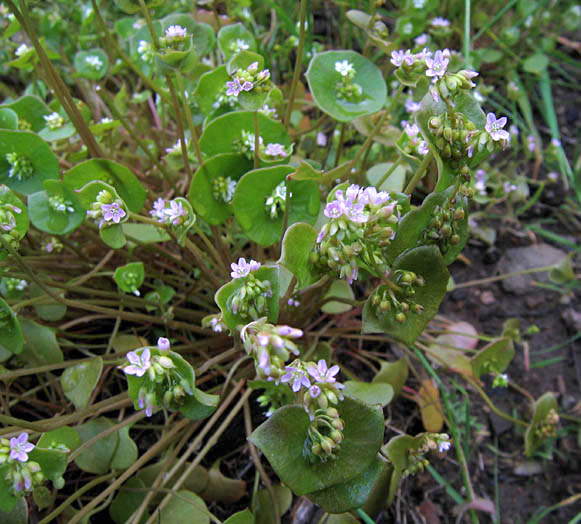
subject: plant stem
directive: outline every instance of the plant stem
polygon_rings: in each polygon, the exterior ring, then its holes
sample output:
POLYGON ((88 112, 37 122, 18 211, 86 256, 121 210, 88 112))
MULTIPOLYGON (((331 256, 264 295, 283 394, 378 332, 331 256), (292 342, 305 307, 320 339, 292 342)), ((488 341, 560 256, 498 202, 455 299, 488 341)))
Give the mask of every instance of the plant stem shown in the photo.
POLYGON ((535 273, 542 272, 546 272, 551 270, 555 267, 552 265, 548 266, 506 273, 502 275, 469 281, 462 283, 454 285, 453 291, 454 290, 474 285, 478 285, 503 280, 515 276, 535 273))
POLYGON ((185 95, 185 86, 181 72, 177 71, 176 76, 180 93, 180 97, 182 98, 186 119, 191 136, 191 138, 198 163, 201 166, 203 162, 203 158, 199 144, 199 141, 196 129, 193 122, 192 116, 191 109, 189 105, 188 100, 185 95))
POLYGON ((170 93, 173 105, 176 115, 176 124, 181 147, 182 157, 184 163, 184 167, 189 180, 191 181, 192 177, 192 173, 188 158, 187 145, 184 133, 182 114, 173 82, 170 76, 166 74, 166 79, 170 93))
POLYGON ((299 41, 296 58, 295 65, 288 102, 287 108, 283 124, 288 129, 289 124, 299 79, 301 73, 302 67, 304 47, 305 42, 306 28, 307 0, 301 0, 300 7, 300 28, 299 41))
POLYGON ((259 157, 260 137, 260 133, 258 117, 258 110, 256 110, 253 115, 254 121, 254 169, 257 169, 259 166, 259 157))
POLYGON ((408 195, 412 193, 419 182, 423 177, 433 158, 433 153, 429 152, 425 157, 410 181, 406 187, 404 191, 408 195))
POLYGON ((465 10, 464 31, 463 50, 465 67, 468 69, 471 69, 471 59, 470 55, 471 41, 470 35, 471 17, 471 0, 465 0, 465 10))

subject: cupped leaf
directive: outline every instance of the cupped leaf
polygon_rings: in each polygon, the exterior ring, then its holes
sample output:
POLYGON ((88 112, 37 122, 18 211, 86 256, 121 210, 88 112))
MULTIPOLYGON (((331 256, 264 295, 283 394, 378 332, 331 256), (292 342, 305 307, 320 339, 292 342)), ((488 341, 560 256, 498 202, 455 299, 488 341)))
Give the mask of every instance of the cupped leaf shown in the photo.
POLYGON ((65 426, 42 434, 37 444, 37 447, 49 449, 59 449, 66 452, 74 451, 81 443, 80 437, 77 430, 71 427, 65 426))
POLYGON ((79 226, 84 220, 86 212, 79 201, 74 191, 57 180, 46 180, 43 185, 45 190, 29 195, 28 200, 28 209, 31 222, 38 230, 54 235, 63 235, 71 232, 79 226))
POLYGON ((28 131, 13 131, 0 129, 0 184, 5 184, 13 190, 26 195, 43 190, 42 185, 45 180, 59 178, 59 172, 58 159, 47 144, 37 135, 28 131))
POLYGON ((230 80, 230 76, 227 71, 225 65, 223 65, 203 74, 200 78, 197 86, 194 92, 194 97, 198 104, 200 111, 206 116, 211 114, 221 105, 220 103, 222 100, 224 104, 228 104, 228 98, 225 94, 226 86, 226 82, 230 80))
POLYGON ((20 322, 11 308, 1 297, 0 300, 0 350, 13 354, 18 354, 22 352, 24 340, 20 322))
POLYGON ((490 343, 477 353, 471 360, 473 374, 476 378, 480 378, 482 374, 489 373, 502 373, 507 369, 515 355, 514 346, 511 338, 501 338, 490 343))
POLYGON ((67 454, 65 451, 58 449, 44 449, 37 446, 36 448, 29 453, 29 460, 37 462, 40 466, 41 470, 45 477, 50 480, 55 481, 61 478, 65 471, 67 466, 67 454))
MULTIPOLYGON (((221 310, 224 322, 228 326, 232 332, 235 332, 237 327, 249 323, 240 314, 232 312, 232 301, 234 297, 245 284, 245 278, 238 278, 227 283, 217 290, 215 297, 215 301, 221 310)), ((262 282, 266 281, 270 282, 270 296, 266 297, 266 316, 269 322, 277 323, 279 309, 279 270, 278 266, 263 266, 253 272, 254 277, 262 282)))
POLYGON ((286 230, 282 243, 281 255, 278 263, 288 269, 297 279, 299 288, 303 288, 315 282, 319 278, 314 269, 309 259, 315 243, 317 235, 317 231, 310 224, 302 223, 295 223, 286 230))
POLYGON ((306 75, 310 90, 317 105, 321 110, 340 122, 349 122, 355 118, 374 113, 380 110, 386 101, 387 89, 381 71, 365 57, 353 51, 329 51, 317 54, 311 60, 306 75), (359 85, 362 91, 356 101, 349 101, 341 97, 337 87, 341 80, 342 76, 336 69, 336 64, 346 60, 351 64, 356 72, 351 83, 359 85))
MULTIPOLYGON (((240 144, 243 139, 242 131, 255 135, 255 128, 254 113, 249 111, 237 111, 217 117, 208 124, 200 138, 200 147, 203 153, 210 157, 222 153, 241 153, 240 144)), ((281 122, 272 119, 258 112, 258 133, 265 145, 271 143, 279 143, 286 149, 290 146, 291 142, 287 132, 281 122)))
POLYGON ((381 286, 374 291, 365 304, 363 311, 363 333, 374 333, 379 332, 386 333, 408 344, 412 344, 422 332, 426 325, 436 314, 446 291, 449 274, 438 248, 434 246, 421 246, 405 252, 396 259, 392 266, 392 274, 399 269, 413 272, 424 279, 424 286, 415 286, 415 294, 412 301, 421 307, 422 311, 418 313, 408 311, 403 322, 398 321, 393 307, 384 313, 373 303, 376 295, 381 296, 386 291, 385 286, 381 286))
POLYGON ((250 31, 241 23, 237 23, 222 27, 219 31, 217 37, 218 46, 224 57, 224 61, 228 61, 234 55, 243 50, 248 50, 253 52, 257 52, 257 45, 254 37, 250 31))
POLYGON ((228 184, 235 186, 243 175, 253 169, 253 163, 242 154, 234 153, 218 154, 208 159, 201 165, 193 176, 189 191, 188 198, 194 209, 205 221, 213 225, 222 224, 233 212, 231 201, 234 195, 234 190, 229 193, 228 184), (224 191, 220 191, 221 184, 226 184, 224 191))
POLYGON ((310 494, 336 485, 345 483, 363 474, 372 464, 383 441, 383 417, 381 411, 346 396, 338 407, 339 414, 345 423, 344 436, 337 459, 323 463, 309 464, 303 455, 303 449, 310 421, 303 407, 295 405, 285 406, 276 411, 270 418, 255 430, 249 438, 264 454, 279 477, 297 495, 310 494))
POLYGON ((552 392, 547 392, 535 401, 532 407, 533 411, 533 416, 531 421, 525 432, 525 454, 530 457, 542 443, 544 439, 542 435, 539 435, 538 431, 540 427, 546 419, 550 411, 558 412, 558 404, 556 399, 552 392))
POLYGON ((65 369, 60 378, 60 380, 65 396, 72 401, 78 411, 87 407, 90 398, 98 382, 102 372, 103 366, 103 361, 101 357, 96 357, 90 360, 65 369))
POLYGON ((90 182, 96 181, 100 181, 114 187, 131 212, 138 213, 142 210, 146 197, 146 191, 135 175, 126 167, 110 160, 102 159, 91 159, 77 165, 65 173, 63 179, 64 184, 70 188, 76 190, 81 188, 90 182))
POLYGON ((344 483, 334 485, 328 488, 308 494, 308 498, 327 512, 336 514, 346 512, 360 507, 366 502, 383 472, 390 469, 390 467, 385 460, 376 457, 366 470, 360 475, 344 483))
POLYGON ((109 513, 111 517, 116 524, 124 524, 130 521, 131 516, 140 506, 146 496, 145 483, 137 477, 132 477, 123 484, 122 488, 118 491, 109 508, 109 513))
POLYGON ((109 66, 109 62, 106 54, 101 48, 95 48, 87 51, 78 51, 75 55, 73 61, 78 76, 94 80, 98 80, 102 78, 106 75, 109 66))
POLYGON ((54 329, 39 324, 29 319, 21 319, 20 323, 24 338, 24 342, 22 354, 20 358, 30 366, 39 366, 58 363, 64 361, 64 357, 57 340, 54 329))
POLYGON ((18 130, 18 117, 17 113, 13 110, 9 108, 0 106, 0 129, 14 130, 18 130))
POLYGON ((99 437, 91 446, 84 449, 74 460, 77 466, 82 470, 87 472, 101 475, 107 473, 110 468, 112 459, 119 444, 119 432, 114 432, 104 436, 99 436, 114 425, 110 419, 104 417, 100 417, 89 421, 81 425, 76 428, 83 444, 95 437, 99 437))
MULTIPOLYGON (((322 299, 326 300, 332 297, 336 297, 350 301, 355 301, 355 296, 352 287, 344 280, 334 280, 329 289, 322 299)), ((324 313, 331 314, 340 314, 349 311, 353 308, 353 305, 347 302, 334 301, 330 301, 324 303, 321 309, 324 313)))
POLYGON ((0 108, 6 108, 15 112, 18 116, 18 124, 20 129, 25 130, 31 129, 31 131, 38 132, 44 128, 46 123, 43 117, 51 113, 49 107, 38 97, 30 95, 26 95, 13 102, 1 105, 0 108))
POLYGON ((139 295, 138 289, 143 283, 145 276, 145 268, 143 262, 132 262, 116 268, 113 277, 119 289, 126 293, 131 293, 139 295))
POLYGON ((125 470, 136 462, 138 455, 137 445, 131 438, 129 434, 129 427, 124 425, 118 432, 119 442, 111 461, 111 470, 125 470))
POLYGON ((271 215, 272 206, 268 204, 270 198, 277 193, 277 186, 284 183, 286 188, 285 192, 290 192, 290 208, 288 212, 288 225, 300 222, 314 223, 318 215, 320 206, 320 197, 317 185, 311 181, 287 181, 287 176, 295 170, 290 166, 276 166, 249 171, 239 181, 234 195, 233 206, 236 219, 250 239, 264 246, 269 246, 280 241, 283 229, 285 212, 284 208, 285 202, 279 207, 275 216, 271 215))
POLYGON ((173 493, 168 503, 163 507, 159 513, 160 522, 182 522, 186 514, 188 524, 210 524, 210 519, 208 510, 206 504, 202 498, 193 492, 185 490, 181 490, 173 493))
POLYGON ((393 362, 382 361, 381 366, 379 371, 372 380, 373 383, 382 383, 389 384, 393 389, 394 397, 397 397, 400 393, 408 377, 409 372, 407 359, 403 358, 393 362))
POLYGON ((219 395, 214 395, 205 393, 199 389, 195 388, 192 395, 187 397, 179 409, 180 413, 190 420, 200 420, 208 417, 215 411, 219 403, 220 399, 219 395))
POLYGON ((344 393, 369 405, 379 405, 383 407, 387 406, 391 401, 394 395, 394 391, 390 384, 378 382, 370 383, 351 380, 345 382, 344 393))
POLYGON ((387 257, 389 261, 393 260, 404 251, 418 246, 435 244, 439 249, 446 264, 451 264, 462 250, 467 240, 468 234, 468 206, 466 198, 458 194, 454 195, 454 204, 450 203, 455 190, 453 186, 443 192, 430 194, 424 201, 421 206, 405 214, 399 225, 397 233, 387 250, 387 257), (440 226, 435 225, 437 207, 440 215, 448 213, 449 219, 439 218, 440 226), (449 235, 444 237, 442 230, 447 226, 451 228, 449 235), (451 241, 453 235, 457 235, 456 244, 451 241), (457 212, 461 214, 461 218, 453 216, 457 212))

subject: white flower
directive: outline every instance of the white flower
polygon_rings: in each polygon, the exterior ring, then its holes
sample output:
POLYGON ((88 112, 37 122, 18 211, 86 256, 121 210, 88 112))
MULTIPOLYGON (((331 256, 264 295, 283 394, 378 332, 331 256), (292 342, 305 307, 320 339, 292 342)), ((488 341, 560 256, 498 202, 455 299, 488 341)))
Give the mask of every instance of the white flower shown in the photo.
POLYGON ((187 29, 179 25, 170 25, 165 31, 165 36, 168 42, 181 41, 185 39, 187 35, 187 29))
POLYGON ((447 451, 451 448, 451 442, 447 441, 442 441, 439 443, 438 450, 441 453, 443 453, 447 451))
POLYGON ((239 258, 238 263, 231 263, 231 278, 235 279, 244 277, 255 271, 261 267, 260 263, 254 260, 250 260, 248 263, 244 258, 239 258))
POLYGON ((427 67, 426 75, 429 77, 441 77, 445 74, 450 60, 449 57, 449 50, 446 57, 446 53, 441 50, 437 50, 433 58, 427 57, 425 59, 425 63, 427 67))
POLYGON ((24 43, 23 42, 15 51, 15 55, 16 57, 20 57, 26 54, 31 48, 29 47, 24 43))
POLYGON ((507 121, 507 117, 502 117, 497 119, 495 113, 487 113, 486 120, 485 129, 489 134, 494 141, 504 140, 508 140, 510 137, 508 131, 501 129, 506 125, 507 121))
POLYGON ((446 27, 450 26, 450 21, 444 18, 440 17, 436 17, 431 21, 431 25, 434 27, 446 27))
POLYGON ((101 60, 98 56, 94 55, 90 55, 86 57, 85 58, 85 63, 91 67, 93 69, 97 70, 101 68, 102 68, 103 64, 101 60))
POLYGON ((286 151, 284 149, 283 145, 278 143, 269 143, 266 147, 265 152, 264 150, 265 155, 272 156, 277 156, 286 157, 287 155, 286 151))
POLYGON ((236 42, 236 46, 238 50, 238 51, 247 50, 248 50, 250 46, 249 45, 245 40, 241 39, 237 39, 236 42))
POLYGON ((56 111, 48 115, 44 115, 43 118, 46 124, 49 129, 54 130, 59 128, 63 126, 64 122, 64 118, 59 114, 56 111))
POLYGON ((346 77, 355 72, 353 65, 347 60, 344 60, 340 62, 339 61, 335 63, 335 70, 341 74, 341 76, 346 77))

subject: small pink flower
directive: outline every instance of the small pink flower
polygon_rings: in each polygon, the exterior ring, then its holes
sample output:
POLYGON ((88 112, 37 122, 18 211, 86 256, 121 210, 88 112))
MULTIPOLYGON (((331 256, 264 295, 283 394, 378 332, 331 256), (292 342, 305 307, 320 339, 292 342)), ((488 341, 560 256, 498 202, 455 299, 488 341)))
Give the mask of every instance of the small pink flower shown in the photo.
POLYGON ((427 67, 426 75, 429 77, 442 77, 446 72, 448 65, 450 61, 448 51, 448 56, 441 50, 437 50, 433 58, 427 57, 425 59, 425 63, 427 67))
POLYGON ((149 348, 145 348, 140 355, 133 351, 126 354, 127 358, 130 363, 131 364, 123 368, 124 373, 128 375, 134 375, 138 377, 142 377, 147 371, 151 366, 151 353, 149 348))
POLYGON ((167 338, 163 337, 159 337, 157 342, 157 346, 159 350, 164 351, 166 351, 170 349, 170 342, 167 338))
POLYGON ((502 117, 497 119, 494 113, 487 113, 486 120, 485 129, 489 134, 494 141, 504 140, 508 140, 510 137, 508 131, 501 129, 506 125, 507 121, 507 117, 502 117))
POLYGON ((18 460, 20 462, 27 462, 28 458, 28 454, 35 448, 34 444, 27 442, 28 438, 28 435, 25 431, 18 436, 10 439, 10 459, 14 460, 18 460))

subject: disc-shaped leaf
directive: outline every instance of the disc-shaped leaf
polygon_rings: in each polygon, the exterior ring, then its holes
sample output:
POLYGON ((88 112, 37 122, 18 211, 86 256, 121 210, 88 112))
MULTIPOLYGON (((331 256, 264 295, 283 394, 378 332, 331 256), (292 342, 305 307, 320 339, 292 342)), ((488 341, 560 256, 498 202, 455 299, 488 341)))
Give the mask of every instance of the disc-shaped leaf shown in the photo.
MULTIPOLYGON (((266 204, 279 184, 285 183, 287 175, 295 171, 292 166, 275 166, 251 171, 244 175, 238 183, 234 196, 233 205, 234 213, 238 222, 249 238, 263 246, 269 246, 280 241, 284 223, 284 208, 280 208, 276 216, 272 217, 266 204)), ((316 183, 309 181, 291 181, 286 181, 286 191, 290 191, 290 208, 288 214, 288 225, 299 222, 314 223, 319 213, 320 203, 319 191, 316 183)))
POLYGON ((328 488, 308 494, 308 498, 324 510, 330 513, 343 513, 361 507, 367 500, 377 482, 380 478, 384 470, 390 468, 385 460, 376 457, 366 470, 358 476, 344 483, 334 485, 328 488))
POLYGON ((355 118, 374 113, 380 110, 386 101, 387 89, 381 71, 365 57, 353 51, 329 51, 317 54, 311 60, 306 75, 310 90, 317 105, 321 110, 340 122, 349 122, 355 118), (351 83, 360 85, 362 92, 356 101, 348 101, 340 96, 337 86, 341 81, 342 76, 336 69, 336 64, 346 60, 352 65, 356 73, 351 83))
POLYGON ((109 508, 109 513, 111 517, 116 524, 125 524, 130 521, 131 516, 140 506, 146 496, 146 486, 142 480, 136 477, 131 477, 123 484, 122 488, 118 491, 109 508))
POLYGON ((37 134, 27 131, 20 131, 0 130, 0 184, 5 184, 13 190, 26 195, 43 190, 42 184, 46 180, 59 178, 58 160, 48 145, 37 134))
POLYGON ((255 524, 254 516, 247 508, 246 510, 238 512, 229 517, 223 524, 255 524))
POLYGON ((78 51, 75 55, 73 61, 78 76, 94 80, 98 80, 104 77, 108 70, 109 62, 106 54, 100 47, 86 51, 78 51))
POLYGON ((344 393, 369 405, 379 405, 383 407, 387 406, 391 401, 394 395, 393 389, 390 384, 378 382, 370 383, 351 380, 345 382, 344 393))
POLYGON ((82 206, 73 190, 56 180, 46 180, 43 185, 45 190, 29 195, 28 200, 28 209, 31 222, 38 230, 54 235, 63 235, 69 233, 78 227, 83 221, 86 215, 86 211, 82 206))
MULTIPOLYGON (((203 153, 209 157, 222 153, 240 153, 239 143, 243 139, 242 131, 255 135, 254 113, 247 111, 236 111, 216 118, 208 124, 200 138, 200 147, 203 153)), ((258 112, 258 132, 265 145, 271 143, 279 143, 286 149, 290 146, 291 142, 287 132, 281 122, 272 119, 258 112)))
POLYGON ((14 130, 18 130, 18 116, 16 112, 9 108, 5 107, 0 107, 0 129, 14 130))
POLYGON ((483 373, 502 373, 507 369, 515 354, 513 342, 510 338, 501 338, 490 343, 478 352, 471 360, 472 370, 476 378, 480 378, 483 373))
POLYGON ((17 354, 22 352, 23 344, 23 333, 19 322, 15 314, 8 304, 0 297, 0 349, 12 354, 17 354))
POLYGON ((76 429, 68 426, 65 426, 42 434, 37 444, 38 448, 57 449, 68 452, 73 451, 80 445, 80 437, 76 429))
POLYGON ((13 102, 3 104, 0 108, 7 108, 13 110, 18 116, 18 123, 22 129, 29 129, 37 133, 44 128, 46 123, 43 117, 51 113, 49 108, 38 96, 26 95, 13 102))
POLYGON ((309 464, 303 455, 303 449, 310 421, 303 407, 295 405, 285 406, 276 411, 270 418, 255 430, 249 438, 264 454, 279 477, 296 495, 308 494, 347 482, 363 474, 373 462, 382 443, 384 433, 382 412, 347 396, 344 401, 339 404, 338 408, 341 418, 345 421, 344 436, 337 459, 323 463, 309 464))
MULTIPOLYGON (((234 297, 245 282, 245 278, 238 278, 227 283, 217 290, 215 297, 216 304, 220 307, 225 325, 226 324, 233 333, 238 326, 247 324, 249 322, 241 316, 239 312, 235 314, 232 310, 232 301, 234 297)), ((253 272, 254 277, 259 280, 264 282, 266 281, 270 282, 270 296, 266 298, 266 316, 268 321, 276 323, 278 318, 279 306, 279 270, 277 266, 263 266, 253 272)))
POLYGON ((137 445, 131 438, 129 434, 129 426, 124 426, 118 431, 119 443, 111 461, 111 470, 125 470, 136 462, 138 455, 137 445))
POLYGON ((37 446, 35 449, 30 452, 29 457, 31 461, 37 462, 40 466, 42 472, 46 478, 54 481, 60 478, 66 470, 67 464, 67 453, 62 450, 56 449, 43 449, 37 446))
POLYGON ((182 522, 186 514, 188 524, 210 524, 210 519, 207 507, 203 499, 193 492, 185 490, 181 490, 172 495, 168 503, 161 510, 158 515, 160 522, 182 522))
MULTIPOLYGON (((77 466, 82 470, 90 473, 99 474, 104 474, 109 471, 112 460, 119 443, 119 432, 113 432, 106 436, 99 437, 90 447, 84 449, 74 460, 77 466)), ((115 424, 109 419, 104 417, 100 417, 89 421, 77 427, 82 444, 100 435, 111 428, 115 424)))
POLYGON ((180 413, 190 420, 200 420, 206 418, 212 414, 216 409, 220 400, 220 396, 205 393, 199 389, 195 388, 192 395, 187 397, 179 408, 180 413))
POLYGON ((21 319, 21 326, 24 338, 24 344, 22 353, 20 358, 30 366, 41 366, 51 364, 59 363, 64 361, 64 357, 57 340, 54 329, 39 324, 29 319, 21 319))
POLYGON ((119 289, 126 293, 135 293, 143 283, 145 276, 145 268, 143 262, 132 262, 123 266, 117 267, 114 273, 113 277, 119 289))
POLYGON ((102 159, 91 159, 77 165, 65 173, 63 179, 64 184, 75 190, 80 189, 88 183, 94 181, 101 181, 115 188, 119 195, 127 205, 130 211, 134 213, 138 213, 142 210, 146 197, 146 192, 142 185, 134 174, 126 167, 113 161, 102 159))
POLYGON ((90 398, 100 378, 103 367, 103 361, 101 357, 95 357, 89 361, 83 362, 71 367, 65 369, 60 379, 64 394, 68 399, 72 401, 78 411, 87 407, 90 398))
POLYGON ((305 287, 316 281, 318 277, 309 259, 313 249, 317 235, 317 231, 309 224, 301 223, 295 223, 286 230, 282 245, 281 255, 278 262, 292 273, 297 279, 299 288, 305 287))
POLYGON ((558 404, 556 399, 552 392, 547 392, 535 401, 532 407, 533 411, 533 416, 531 421, 525 432, 525 454, 530 457, 543 441, 543 438, 536 433, 540 426, 545 420, 550 411, 554 410, 556 414, 558 411, 558 404))
POLYGON ((412 344, 422 332, 426 325, 436 314, 446 291, 449 274, 438 248, 434 246, 422 246, 405 252, 395 260, 392 266, 392 273, 399 269, 411 271, 422 277, 425 282, 423 286, 415 286, 414 303, 420 305, 423 309, 419 314, 410 310, 405 314, 406 318, 403 323, 396 320, 396 313, 391 309, 383 313, 374 304, 374 296, 381 294, 385 291, 384 286, 377 288, 368 299, 363 310, 363 333, 373 333, 380 332, 388 334, 408 344, 412 344))
POLYGON ((372 380, 373 383, 384 383, 389 384, 393 388, 394 396, 397 397, 400 393, 408 377, 409 370, 407 361, 404 357, 396 361, 392 362, 381 361, 381 366, 379 371, 372 380))
POLYGON ((214 112, 218 108, 214 105, 218 103, 218 98, 223 94, 225 99, 225 92, 226 82, 231 80, 225 65, 223 65, 203 74, 200 78, 197 86, 194 92, 194 96, 202 113, 207 116, 214 112))
MULTIPOLYGON (((193 176, 189 191, 188 198, 194 209, 206 222, 215 225, 222 224, 233 212, 232 205, 217 194, 215 185, 222 182, 228 184, 228 179, 237 183, 243 175, 252 169, 253 163, 241 154, 231 153, 217 155, 208 159, 201 165, 193 176)), ((233 190, 231 197, 233 199, 233 190)))
POLYGON ((257 52, 257 47, 255 39, 251 32, 241 23, 237 23, 222 27, 219 31, 217 36, 218 46, 223 55, 226 62, 239 51, 246 50, 257 52))

